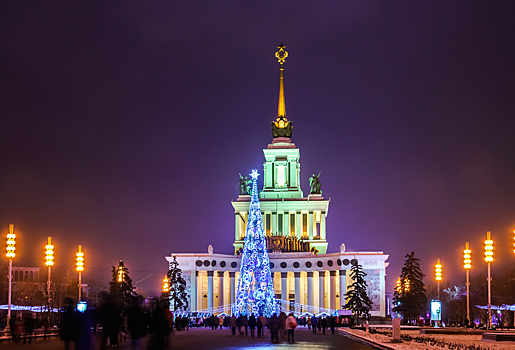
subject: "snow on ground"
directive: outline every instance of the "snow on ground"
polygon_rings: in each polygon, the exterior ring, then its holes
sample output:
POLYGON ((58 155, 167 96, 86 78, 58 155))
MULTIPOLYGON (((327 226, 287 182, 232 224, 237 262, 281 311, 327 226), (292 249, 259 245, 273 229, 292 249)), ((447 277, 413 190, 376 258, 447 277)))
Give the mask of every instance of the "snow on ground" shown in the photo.
MULTIPOLYGON (((515 342, 488 342, 482 341, 482 335, 455 335, 433 334, 426 335, 424 334, 419 334, 419 331, 402 330, 400 334, 408 334, 412 336, 417 336, 437 339, 450 343, 458 343, 468 345, 473 345, 480 346, 486 349, 505 350, 515 350, 515 342)), ((391 343, 391 337, 380 334, 367 334, 363 331, 359 330, 344 328, 342 331, 355 335, 394 349, 405 350, 413 349, 414 350, 438 350, 447 349, 421 343, 413 342, 391 343)))

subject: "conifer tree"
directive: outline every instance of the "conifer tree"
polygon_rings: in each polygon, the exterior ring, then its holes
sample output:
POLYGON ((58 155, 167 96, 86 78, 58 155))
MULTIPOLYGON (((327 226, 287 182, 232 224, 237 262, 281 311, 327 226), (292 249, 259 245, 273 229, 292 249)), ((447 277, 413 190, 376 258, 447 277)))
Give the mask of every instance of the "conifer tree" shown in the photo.
POLYGON ((123 309, 131 307, 137 300, 137 294, 134 289, 132 285, 132 280, 129 276, 129 272, 128 268, 124 266, 123 260, 120 260, 118 267, 112 266, 112 279, 110 283, 109 281, 110 286, 109 291, 111 296, 116 304, 123 309))
POLYGON ((370 311, 372 303, 368 296, 367 291, 367 286, 366 282, 364 278, 366 275, 363 270, 362 266, 356 263, 351 268, 350 278, 354 281, 352 284, 348 286, 348 290, 345 295, 347 302, 344 308, 351 310, 357 319, 357 323, 359 323, 359 317, 363 314, 366 318, 370 317, 370 311))
POLYGON ((251 202, 249 208, 249 215, 244 242, 244 247, 241 260, 240 273, 235 303, 237 304, 232 311, 238 315, 248 315, 252 313, 265 316, 270 317, 275 310, 275 298, 270 269, 270 265, 267 248, 267 244, 262 221, 257 183, 258 174, 257 170, 252 170, 251 176, 252 180, 252 189, 251 202))
POLYGON ((173 310, 181 310, 186 311, 188 307, 189 303, 189 296, 186 289, 186 282, 182 276, 182 270, 177 266, 179 265, 176 259, 176 256, 173 256, 173 260, 170 264, 168 273, 167 274, 169 290, 165 295, 168 299, 171 304, 173 310))
POLYGON ((400 276, 400 283, 397 287, 394 293, 394 302, 396 305, 393 309, 393 311, 402 313, 404 320, 408 323, 412 323, 415 319, 419 317, 426 304, 426 294, 425 286, 423 282, 424 275, 421 270, 420 267, 419 259, 414 257, 414 251, 410 254, 407 254, 405 263, 400 276))

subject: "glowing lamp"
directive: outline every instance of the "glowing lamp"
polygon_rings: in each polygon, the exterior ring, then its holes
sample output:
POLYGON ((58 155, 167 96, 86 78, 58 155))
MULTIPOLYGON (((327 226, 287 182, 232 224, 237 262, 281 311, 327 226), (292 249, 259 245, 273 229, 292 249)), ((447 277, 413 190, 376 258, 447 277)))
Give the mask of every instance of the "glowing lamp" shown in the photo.
POLYGON ((118 282, 120 283, 124 281, 124 274, 125 276, 124 270, 124 266, 123 261, 120 261, 118 268, 118 282))
POLYGON ((53 252, 54 247, 51 243, 51 237, 48 237, 48 243, 46 246, 46 260, 45 265, 49 267, 53 266, 54 264, 54 250, 53 252))
POLYGON ((442 279, 442 265, 440 263, 440 259, 437 259, 437 264, 435 266, 435 280, 437 281, 441 281, 442 279))
POLYGON ((489 263, 493 261, 493 240, 491 240, 490 234, 491 234, 489 230, 487 233, 487 240, 485 240, 485 262, 487 262, 489 263))
POLYGON ((163 292, 169 292, 170 288, 169 290, 169 282, 168 277, 165 277, 164 281, 163 279, 163 292))
POLYGON ((466 242, 466 248, 464 251, 464 268, 467 270, 471 268, 471 251, 469 248, 469 242, 466 242))
POLYGON ((76 269, 78 272, 82 272, 84 269, 84 254, 82 251, 82 247, 80 244, 78 247, 78 251, 76 254, 76 269))
POLYGON ((401 285, 401 281, 400 277, 399 277, 396 283, 396 289, 398 293, 401 293, 402 292, 401 287, 402 289, 401 285))
POLYGON ((6 247, 6 256, 8 259, 12 259, 15 257, 15 253, 16 247, 15 249, 16 241, 16 236, 14 233, 14 226, 13 224, 9 224, 9 233, 7 234, 6 247))

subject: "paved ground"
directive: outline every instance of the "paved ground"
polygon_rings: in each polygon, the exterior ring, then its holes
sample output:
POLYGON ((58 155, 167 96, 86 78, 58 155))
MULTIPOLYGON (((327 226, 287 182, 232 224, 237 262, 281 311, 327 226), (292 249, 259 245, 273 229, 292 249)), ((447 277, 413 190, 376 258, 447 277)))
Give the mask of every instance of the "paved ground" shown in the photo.
MULTIPOLYGON (((345 337, 335 332, 334 336, 329 331, 324 335, 315 335, 310 331, 303 327, 299 327, 295 332, 295 343, 287 343, 286 339, 282 339, 277 343, 271 343, 270 338, 270 333, 265 329, 265 337, 260 338, 247 336, 234 335, 227 329, 220 330, 202 329, 191 329, 190 331, 174 332, 172 336, 170 349, 204 350, 211 349, 311 349, 315 350, 330 349, 367 350, 374 348, 345 337)), ((0 349, 26 349, 37 350, 64 349, 64 344, 59 340, 54 338, 46 341, 39 340, 30 344, 20 344, 16 345, 9 343, 1 343, 0 349)), ((129 342, 120 344, 117 349, 134 349, 129 342)), ((148 339, 144 339, 142 346, 142 350, 147 350, 148 339)), ((92 346, 89 350, 98 350, 98 343, 96 346, 92 346)))

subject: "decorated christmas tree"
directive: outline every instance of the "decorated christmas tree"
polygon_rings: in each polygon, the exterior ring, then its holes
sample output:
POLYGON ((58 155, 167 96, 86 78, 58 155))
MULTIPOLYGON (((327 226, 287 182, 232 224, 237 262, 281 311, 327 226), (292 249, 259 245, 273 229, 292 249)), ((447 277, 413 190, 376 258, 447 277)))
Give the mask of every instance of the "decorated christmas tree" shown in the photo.
POLYGON ((262 314, 267 317, 271 316, 275 310, 275 302, 273 285, 271 275, 265 235, 263 228, 262 217, 260 209, 259 195, 257 185, 257 179, 259 175, 256 169, 251 172, 252 184, 252 189, 251 200, 242 256, 236 299, 236 304, 233 311, 238 315, 262 314))

